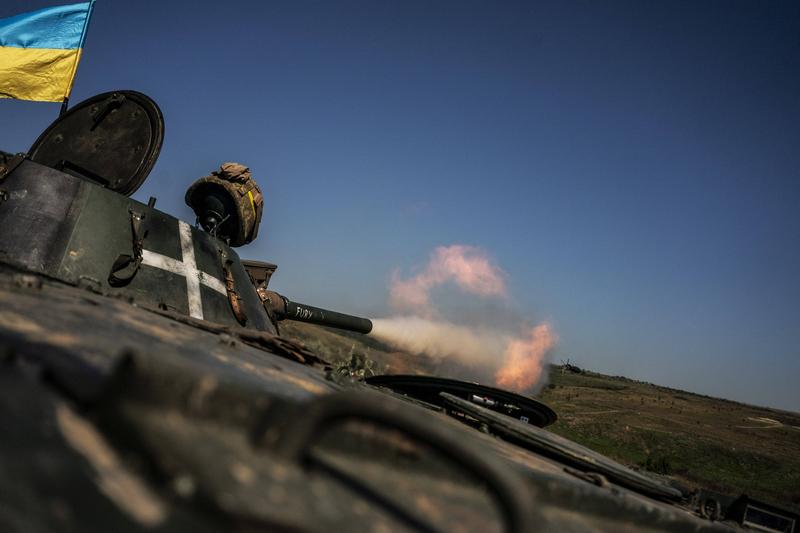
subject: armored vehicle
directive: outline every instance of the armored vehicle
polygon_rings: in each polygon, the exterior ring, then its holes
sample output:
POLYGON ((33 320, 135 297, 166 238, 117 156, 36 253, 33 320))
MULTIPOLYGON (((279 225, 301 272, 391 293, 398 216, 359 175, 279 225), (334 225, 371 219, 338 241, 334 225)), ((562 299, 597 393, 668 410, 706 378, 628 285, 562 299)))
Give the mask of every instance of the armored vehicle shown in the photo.
POLYGON ((246 166, 229 163, 192 185, 185 198, 198 216, 195 225, 130 198, 152 170, 165 135, 162 114, 151 98, 130 90, 98 95, 73 107, 44 131, 26 154, 0 154, 0 528, 3 532, 94 531, 514 531, 725 531, 747 522, 777 530, 794 527, 795 517, 745 501, 737 507, 737 521, 727 520, 719 502, 690 493, 609 460, 543 429, 557 414, 540 402, 491 387, 431 376, 374 376, 364 380, 344 378, 315 353, 278 335, 280 319, 302 320, 368 333, 371 321, 293 302, 267 288, 276 266, 262 261, 241 261, 233 248, 256 238, 263 199, 246 166))

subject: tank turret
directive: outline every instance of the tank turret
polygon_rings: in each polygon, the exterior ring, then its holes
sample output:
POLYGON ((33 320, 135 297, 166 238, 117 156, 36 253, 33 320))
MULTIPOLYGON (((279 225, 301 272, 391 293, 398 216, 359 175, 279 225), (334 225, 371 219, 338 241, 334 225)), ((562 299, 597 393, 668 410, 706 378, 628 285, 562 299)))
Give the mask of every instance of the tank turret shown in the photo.
POLYGON ((44 131, 26 154, 5 155, 0 166, 1 201, 6 204, 0 212, 0 260, 64 281, 127 299, 135 303, 222 324, 241 326, 277 334, 276 321, 286 318, 365 332, 371 329, 370 321, 303 305, 273 296, 268 306, 233 248, 251 242, 257 237, 263 209, 263 196, 249 168, 238 163, 223 163, 220 168, 194 182, 186 192, 186 203, 196 212, 195 226, 157 209, 154 197, 146 205, 129 197, 144 183, 159 156, 164 134, 163 115, 154 101, 145 95, 131 90, 102 93, 76 105, 44 131))

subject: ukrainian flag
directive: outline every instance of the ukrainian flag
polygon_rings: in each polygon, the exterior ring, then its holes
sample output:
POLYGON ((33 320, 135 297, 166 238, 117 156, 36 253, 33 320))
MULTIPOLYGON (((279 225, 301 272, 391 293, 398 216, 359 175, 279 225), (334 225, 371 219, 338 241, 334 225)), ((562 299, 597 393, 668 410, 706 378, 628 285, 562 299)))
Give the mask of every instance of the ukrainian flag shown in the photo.
POLYGON ((39 101, 62 102, 67 99, 71 91, 94 1, 83 3, 51 7, 6 18, 0 20, 0 98, 10 98, 39 101))

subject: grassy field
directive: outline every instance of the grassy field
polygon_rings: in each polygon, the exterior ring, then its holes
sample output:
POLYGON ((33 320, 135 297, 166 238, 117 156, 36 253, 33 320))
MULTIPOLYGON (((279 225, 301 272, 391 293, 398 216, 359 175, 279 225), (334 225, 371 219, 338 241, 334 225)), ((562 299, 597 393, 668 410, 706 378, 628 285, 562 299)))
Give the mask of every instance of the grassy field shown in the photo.
MULTIPOLYGON (((557 411, 560 420, 549 429, 630 466, 670 476, 690 488, 701 487, 732 495, 746 494, 800 511, 800 414, 747 405, 636 381, 621 377, 608 376, 586 371, 575 373, 551 366, 549 385, 537 396, 557 411)), ((432 359, 397 352, 368 337, 294 323, 283 323, 281 333, 304 343, 333 363, 350 360, 354 356, 373 360, 375 373, 436 373, 437 365, 432 359)))
POLYGON ((699 395, 646 383, 588 372, 582 374, 562 373, 558 367, 552 369, 550 383, 538 397, 559 412, 559 420, 551 430, 629 465, 671 476, 691 487, 702 487, 733 495, 744 493, 800 510, 800 414, 768 409, 699 395))

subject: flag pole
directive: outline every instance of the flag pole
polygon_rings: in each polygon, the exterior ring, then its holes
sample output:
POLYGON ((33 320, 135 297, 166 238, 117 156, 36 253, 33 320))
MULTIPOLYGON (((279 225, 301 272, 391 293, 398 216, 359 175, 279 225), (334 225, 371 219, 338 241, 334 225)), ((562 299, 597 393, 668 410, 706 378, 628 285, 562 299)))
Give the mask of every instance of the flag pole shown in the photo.
POLYGON ((69 97, 77 70, 77 68, 84 45, 90 19, 94 9, 95 0, 90 0, 88 9, 82 32, 78 49, 78 53, 76 57, 67 94, 64 97, 61 108, 60 107, 59 117, 64 115, 68 108, 69 97))

